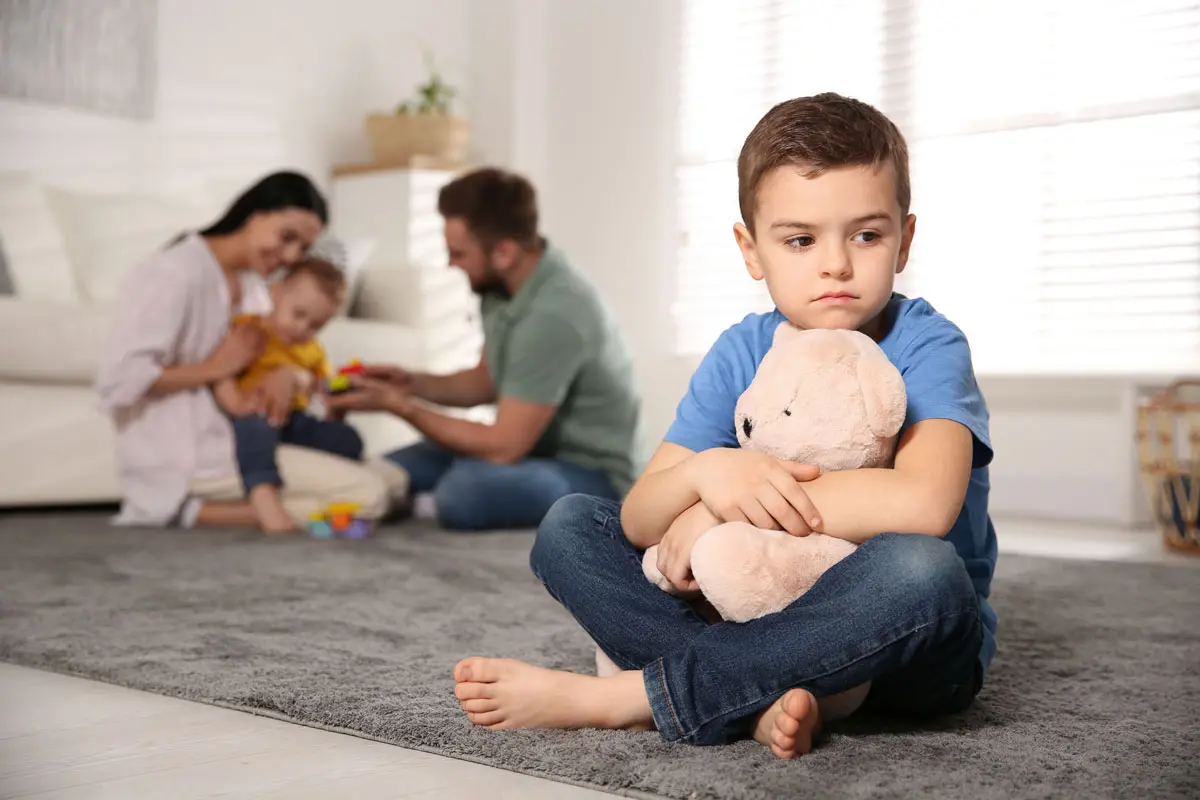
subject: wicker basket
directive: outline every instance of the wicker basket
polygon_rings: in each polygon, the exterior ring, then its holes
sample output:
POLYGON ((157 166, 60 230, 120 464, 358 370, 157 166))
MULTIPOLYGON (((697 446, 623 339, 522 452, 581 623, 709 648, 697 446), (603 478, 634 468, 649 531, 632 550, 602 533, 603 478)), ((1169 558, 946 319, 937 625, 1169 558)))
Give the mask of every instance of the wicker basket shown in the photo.
POLYGON ((1168 547, 1189 553, 1200 554, 1200 528, 1197 523, 1200 512, 1200 379, 1178 380, 1161 393, 1143 402, 1138 409, 1138 447, 1143 483, 1157 524, 1168 547))
POLYGON ((415 158, 430 157, 448 163, 460 163, 465 160, 469 139, 469 128, 466 120, 456 116, 430 113, 414 114, 371 114, 366 117, 365 128, 375 163, 408 166, 415 158))

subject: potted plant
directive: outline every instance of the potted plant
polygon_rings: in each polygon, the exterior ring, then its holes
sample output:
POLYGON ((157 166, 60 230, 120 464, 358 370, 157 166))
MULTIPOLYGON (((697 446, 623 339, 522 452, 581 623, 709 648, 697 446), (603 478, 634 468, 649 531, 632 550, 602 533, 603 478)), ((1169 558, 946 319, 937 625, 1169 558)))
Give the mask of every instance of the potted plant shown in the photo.
POLYGON ((451 104, 458 91, 444 80, 437 68, 429 51, 425 49, 424 56, 428 78, 416 88, 416 96, 411 100, 400 102, 392 113, 372 113, 366 118, 366 129, 374 161, 379 164, 408 166, 417 157, 424 157, 450 165, 460 164, 464 161, 468 142, 468 126, 466 120, 452 113, 451 104))

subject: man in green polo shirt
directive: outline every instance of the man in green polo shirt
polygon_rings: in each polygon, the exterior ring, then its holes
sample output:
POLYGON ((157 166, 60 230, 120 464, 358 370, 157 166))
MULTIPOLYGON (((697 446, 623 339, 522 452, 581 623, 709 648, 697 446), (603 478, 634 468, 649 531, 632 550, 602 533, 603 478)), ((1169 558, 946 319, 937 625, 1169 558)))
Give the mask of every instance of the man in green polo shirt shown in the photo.
POLYGON ((407 472, 418 504, 429 494, 439 522, 449 529, 476 530, 536 527, 555 500, 576 492, 620 499, 629 488, 642 464, 639 453, 640 406, 628 353, 611 317, 593 288, 569 266, 565 255, 539 234, 535 189, 523 177, 489 167, 459 177, 440 190, 438 208, 443 217, 450 265, 463 270, 481 301, 485 340, 481 362, 470 370, 442 376, 411 372, 395 366, 369 366, 353 391, 329 401, 334 410, 385 410, 404 418, 426 438, 387 457, 407 472), (497 412, 494 424, 481 424, 442 414, 417 400, 445 407, 469 407, 495 403, 497 412))

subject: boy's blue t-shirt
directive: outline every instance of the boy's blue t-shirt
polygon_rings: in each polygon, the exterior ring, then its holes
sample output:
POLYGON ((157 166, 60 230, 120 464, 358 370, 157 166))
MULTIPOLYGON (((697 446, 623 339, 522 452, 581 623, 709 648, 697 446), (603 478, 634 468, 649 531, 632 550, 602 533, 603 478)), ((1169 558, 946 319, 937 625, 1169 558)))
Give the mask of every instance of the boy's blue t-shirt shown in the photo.
MULTIPOLYGON (((979 599, 985 635, 980 657, 985 674, 995 653, 997 616, 987 600, 997 557, 996 535, 988 511, 989 480, 988 468, 993 456, 988 427, 989 415, 974 374, 969 347, 963 332, 924 300, 894 294, 885 312, 894 322, 879 345, 904 378, 908 403, 904 428, 926 419, 949 419, 962 423, 974 436, 973 469, 963 508, 947 536, 966 565, 979 599)), ((665 440, 697 452, 716 447, 738 447, 733 417, 737 400, 750 384, 759 365, 772 344, 775 328, 786 319, 778 310, 769 313, 750 315, 724 332, 713 345, 694 374, 665 440)))

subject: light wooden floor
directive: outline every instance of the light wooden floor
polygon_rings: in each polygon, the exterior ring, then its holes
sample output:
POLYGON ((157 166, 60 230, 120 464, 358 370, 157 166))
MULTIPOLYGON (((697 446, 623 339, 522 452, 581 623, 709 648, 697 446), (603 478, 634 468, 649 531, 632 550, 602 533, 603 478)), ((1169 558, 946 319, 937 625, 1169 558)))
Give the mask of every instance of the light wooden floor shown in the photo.
POLYGON ((0 663, 0 797, 75 798, 165 798, 251 797, 258 798, 481 798, 586 800, 610 795, 466 762, 229 710, 0 663))
MULTIPOLYGON (((237 712, 0 663, 0 797, 79 798, 200 798, 204 797, 307 798, 488 798, 581 800, 609 795, 465 762, 237 712)), ((1001 551, 1095 559, 1168 563, 1200 568, 1200 559, 1165 553, 1154 532, 1099 531, 1094 527, 1004 521, 1001 551)))

